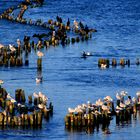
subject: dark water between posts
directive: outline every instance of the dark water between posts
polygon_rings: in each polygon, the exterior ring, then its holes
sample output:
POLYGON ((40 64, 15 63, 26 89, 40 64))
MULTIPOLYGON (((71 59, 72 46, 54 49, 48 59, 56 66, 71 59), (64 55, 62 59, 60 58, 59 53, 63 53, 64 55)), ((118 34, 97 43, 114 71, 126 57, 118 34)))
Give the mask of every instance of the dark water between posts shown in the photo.
MULTIPOLYGON (((122 90, 126 90, 130 95, 135 96, 135 94, 140 88, 140 66, 135 65, 136 58, 140 58, 140 4, 139 0, 86 0, 66 0, 68 1, 60 0, 46 0, 43 6, 38 8, 30 9, 26 12, 24 17, 34 19, 41 19, 46 22, 50 18, 54 19, 58 15, 62 17, 65 23, 69 17, 72 24, 74 19, 78 21, 82 21, 91 28, 95 28, 99 31, 93 34, 92 39, 86 42, 81 42, 63 47, 60 45, 56 47, 51 47, 47 51, 46 49, 42 50, 45 55, 43 58, 43 71, 42 69, 43 80, 43 84, 36 85, 35 79, 37 75, 36 62, 37 57, 34 51, 31 52, 29 66, 25 66, 20 68, 10 68, 0 67, 0 79, 4 80, 4 86, 7 90, 10 93, 14 96, 15 89, 19 88, 23 88, 27 96, 31 94, 35 91, 37 92, 41 91, 47 95, 53 103, 54 107, 54 114, 48 123, 44 123, 42 129, 38 130, 9 129, 4 130, 0 130, 0 139, 39 139, 43 140, 48 139, 54 140, 56 139, 81 140, 100 139, 115 140, 113 139, 122 140, 138 140, 140 136, 140 115, 135 119, 132 118, 131 122, 125 123, 120 125, 116 125, 115 118, 111 121, 109 128, 112 134, 106 135, 104 134, 101 128, 97 132, 96 129, 90 134, 86 131, 75 131, 69 132, 65 129, 64 118, 67 113, 67 107, 75 107, 76 105, 84 103, 88 101, 95 102, 98 98, 102 98, 109 95, 115 99, 116 92, 122 90), (115 58, 118 60, 121 58, 131 59, 131 66, 122 68, 119 66, 115 68, 110 67, 109 69, 102 70, 98 68, 98 59, 102 57, 107 58, 115 58), (86 59, 81 58, 81 51, 92 51, 94 55, 86 59)), ((24 35, 32 36, 35 33, 43 33, 47 31, 42 28, 14 23, 4 20, 0 20, 0 43, 6 45, 15 43, 17 38, 23 39, 24 35)), ((12 5, 16 5, 19 1, 11 0, 0 0, 0 13, 4 10, 12 5)))

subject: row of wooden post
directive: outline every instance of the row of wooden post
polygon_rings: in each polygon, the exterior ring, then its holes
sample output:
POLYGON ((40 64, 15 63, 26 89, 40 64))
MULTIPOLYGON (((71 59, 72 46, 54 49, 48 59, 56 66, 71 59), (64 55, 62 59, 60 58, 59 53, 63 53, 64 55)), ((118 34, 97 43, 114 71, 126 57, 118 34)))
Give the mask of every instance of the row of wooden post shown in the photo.
POLYGON ((26 100, 24 90, 20 89, 17 89, 15 92, 15 101, 17 102, 12 102, 10 98, 9 100, 7 97, 8 93, 7 92, 4 88, 0 87, 0 107, 5 111, 0 112, 0 126, 5 126, 3 127, 9 126, 13 127, 15 126, 19 126, 36 127, 41 127, 42 125, 42 120, 44 117, 47 121, 53 114, 53 106, 51 102, 50 103, 48 108, 46 109, 39 109, 37 106, 42 103, 42 100, 39 98, 34 98, 34 104, 31 103, 33 103, 32 98, 32 96, 28 96, 28 103, 26 103, 26 100))
MULTIPOLYGON (((124 58, 120 59, 120 61, 118 64, 117 61, 114 57, 110 63, 110 60, 109 59, 101 58, 99 59, 98 60, 98 67, 101 67, 102 63, 104 66, 105 64, 108 69, 110 65, 114 67, 118 66, 119 65, 123 67, 127 65, 129 68, 130 64, 131 66, 130 59, 125 60, 124 58)), ((140 61, 137 57, 136 61, 136 65, 140 65, 140 61)))
POLYGON ((110 121, 115 114, 116 118, 116 122, 118 125, 118 123, 127 121, 131 120, 131 116, 136 114, 138 110, 139 112, 140 110, 140 105, 136 103, 134 103, 133 106, 130 106, 121 110, 117 111, 118 110, 112 110, 112 112, 110 113, 105 112, 107 111, 101 111, 101 113, 99 114, 93 112, 95 111, 87 113, 86 115, 83 113, 68 113, 65 117, 65 126, 68 128, 73 128, 73 129, 77 128, 81 127, 79 128, 90 127, 95 127, 101 124, 106 125, 110 124, 110 121))
POLYGON ((94 114, 92 113, 86 114, 86 117, 79 113, 80 114, 70 114, 66 115, 65 120, 65 126, 72 127, 93 127, 100 124, 105 123, 103 122, 109 123, 111 119, 111 118, 110 114, 105 113, 101 114, 94 114))
MULTIPOLYGON (((12 7, 7 10, 2 13, 4 14, 1 14, 1 18, 6 18, 6 19, 21 23, 26 24, 32 25, 39 26, 43 27, 48 28, 51 30, 54 30, 55 26, 58 27, 65 28, 66 31, 69 31, 70 29, 70 27, 69 26, 65 26, 65 24, 61 23, 57 22, 59 21, 48 20, 48 23, 42 23, 42 21, 41 20, 37 20, 34 24, 30 18, 29 22, 27 22, 27 20, 22 18, 22 17, 23 16, 21 13, 18 15, 22 15, 22 16, 19 18, 15 18, 17 19, 12 18, 9 14, 13 12, 14 10, 18 8, 22 8, 22 10, 21 11, 24 11, 28 9, 23 7, 27 6, 28 5, 23 5, 22 3, 20 4, 16 7, 17 8, 12 7)), ((82 41, 88 40, 88 39, 92 37, 92 36, 91 32, 90 34, 86 34, 81 36, 78 36, 74 38, 75 37, 69 38, 68 37, 65 41, 65 44, 70 44, 70 41, 73 45, 73 43, 78 42, 81 40, 82 41)), ((55 45, 59 45, 60 41, 57 39, 55 39, 55 37, 52 37, 49 41, 45 41, 44 45, 47 47, 50 45, 57 46, 55 45)), ((30 3, 31 5, 29 6, 32 6, 32 2, 30 3)), ((25 12, 22 12, 23 13, 25 12)))

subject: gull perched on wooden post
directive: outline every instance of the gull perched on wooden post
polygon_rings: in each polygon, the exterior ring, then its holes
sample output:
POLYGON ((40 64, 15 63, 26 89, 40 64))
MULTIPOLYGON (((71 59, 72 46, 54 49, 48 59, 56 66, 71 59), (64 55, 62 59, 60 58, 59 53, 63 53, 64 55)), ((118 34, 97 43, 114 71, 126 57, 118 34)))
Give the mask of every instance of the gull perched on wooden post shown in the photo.
POLYGON ((44 56, 43 52, 39 51, 38 50, 37 55, 40 59, 41 58, 44 56))
POLYGON ((21 43, 20 39, 17 39, 17 43, 18 47, 22 44, 21 43))
POLYGON ((1 85, 5 82, 2 80, 0 80, 0 87, 1 89, 1 85))
POLYGON ((123 98, 125 96, 129 94, 125 91, 121 91, 120 94, 123 98))
POLYGON ((136 94, 139 98, 140 95, 140 92, 139 90, 136 94))
POLYGON ((121 100, 121 95, 120 97, 119 93, 116 93, 116 96, 117 100, 121 100))
POLYGON ((96 102, 97 107, 98 106, 102 106, 103 105, 103 101, 100 99, 99 98, 96 102))
POLYGON ((73 114, 75 111, 75 109, 69 108, 68 107, 68 112, 73 114))
POLYGON ((38 58, 37 61, 37 68, 40 72, 42 68, 42 57, 44 56, 43 52, 39 51, 37 53, 38 58))
POLYGON ((13 45, 9 44, 9 48, 12 52, 16 51, 15 47, 13 45))
POLYGON ((38 84, 42 82, 41 78, 36 78, 36 84, 38 84))
POLYGON ((0 49, 4 48, 4 45, 2 44, 0 44, 0 49))

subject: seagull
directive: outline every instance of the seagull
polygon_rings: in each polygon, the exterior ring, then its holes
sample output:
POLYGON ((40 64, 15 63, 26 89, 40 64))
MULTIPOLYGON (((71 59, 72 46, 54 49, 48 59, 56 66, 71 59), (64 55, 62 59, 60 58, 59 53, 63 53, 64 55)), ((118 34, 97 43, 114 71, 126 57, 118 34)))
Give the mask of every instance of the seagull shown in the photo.
POLYGON ((81 109, 83 107, 80 105, 78 105, 77 108, 81 109))
POLYGON ((96 102, 97 107, 98 106, 102 106, 103 105, 103 101, 100 99, 99 98, 96 102))
POLYGON ((117 115, 120 111, 121 110, 116 110, 117 115))
POLYGON ((139 91, 135 94, 138 96, 140 96, 140 91, 139 91))
POLYGON ((79 28, 78 23, 75 19, 74 21, 73 24, 74 22, 74 26, 77 30, 79 28))
POLYGON ((83 51, 82 54, 83 57, 89 56, 93 56, 91 52, 87 52, 83 51))
POLYGON ((87 108, 87 105, 86 104, 82 104, 82 107, 87 108))
POLYGON ((106 96, 104 99, 105 101, 109 101, 112 102, 113 100, 110 96, 106 96))
POLYGON ((92 56, 92 53, 90 52, 86 52, 87 57, 88 56, 92 56))
POLYGON ((13 52, 17 50, 12 46, 14 45, 9 44, 9 49, 13 52))
POLYGON ((125 108, 126 106, 124 103, 120 102, 120 106, 121 108, 125 108))
POLYGON ((121 100, 121 97, 118 92, 116 95, 116 98, 119 100, 121 100))
POLYGON ((34 92, 33 95, 36 99, 37 98, 39 97, 37 93, 34 92))
POLYGON ((12 98, 9 100, 13 103, 17 102, 16 101, 16 100, 12 98))
POLYGON ((122 108, 118 106, 116 106, 116 110, 122 110, 122 108))
POLYGON ((2 113, 4 116, 7 116, 7 113, 5 109, 2 113))
POLYGON ((11 99, 12 98, 9 92, 7 95, 8 100, 9 99, 11 99))
POLYGON ((109 109, 106 105, 102 105, 102 109, 105 111, 108 111, 109 109))
POLYGON ((21 43, 20 39, 17 39, 17 43, 19 47, 21 44, 21 43))
POLYGON ((41 58, 45 55, 40 51, 38 51, 37 54, 38 57, 41 58))
POLYGON ((41 99, 42 97, 42 99, 45 104, 48 100, 48 97, 45 95, 41 93, 43 92, 39 92, 38 95, 41 99))
POLYGON ((0 44, 0 49, 4 48, 4 45, 0 44))
POLYGON ((120 95, 124 97, 125 96, 129 94, 125 91, 121 91, 120 94, 120 95))
POLYGON ((74 113, 75 111, 75 109, 69 108, 68 109, 69 114, 70 113, 74 113))
POLYGON ((75 112, 80 113, 80 112, 83 113, 83 110, 80 108, 76 107, 75 110, 75 112))
POLYGON ((41 109, 45 108, 44 107, 44 104, 38 104, 38 108, 41 109))
POLYGON ((36 83, 38 84, 42 82, 42 78, 38 78, 40 77, 36 78, 36 83))
POLYGON ((87 104, 90 104, 90 101, 87 101, 87 104))
POLYGON ((86 108, 82 106, 81 105, 81 110, 84 112, 86 112, 86 108))
POLYGON ((125 103, 126 105, 130 105, 131 103, 129 99, 125 101, 125 103))
POLYGON ((43 93, 39 91, 38 96, 42 98, 43 97, 43 93))
POLYGON ((107 65, 105 64, 101 64, 101 67, 102 69, 106 69, 107 65))
POLYGON ((1 85, 5 82, 3 80, 0 80, 0 85, 1 85))
POLYGON ((97 115, 102 113, 100 112, 96 110, 95 110, 94 114, 98 114, 97 115))
POLYGON ((137 101, 135 97, 132 98, 133 103, 137 103, 135 102, 137 101))
POLYGON ((17 102, 16 101, 13 97, 12 98, 9 92, 7 95, 7 98, 13 103, 17 102))

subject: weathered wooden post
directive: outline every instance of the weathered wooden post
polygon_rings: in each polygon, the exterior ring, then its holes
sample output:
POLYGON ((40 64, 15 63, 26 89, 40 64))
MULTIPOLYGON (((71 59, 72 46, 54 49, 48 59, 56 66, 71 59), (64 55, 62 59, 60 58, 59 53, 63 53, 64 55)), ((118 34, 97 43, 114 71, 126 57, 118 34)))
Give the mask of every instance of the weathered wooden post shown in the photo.
POLYGON ((120 64, 123 68, 125 65, 125 61, 122 57, 122 59, 120 59, 120 64))
POLYGON ((113 58, 112 61, 112 66, 116 67, 117 66, 117 62, 115 58, 113 58))
POLYGON ((28 96, 28 103, 31 104, 32 104, 32 95, 28 96))
POLYGON ((42 52, 38 51, 37 54, 38 57, 37 62, 37 68, 38 70, 42 70, 42 58, 44 55, 42 52))

